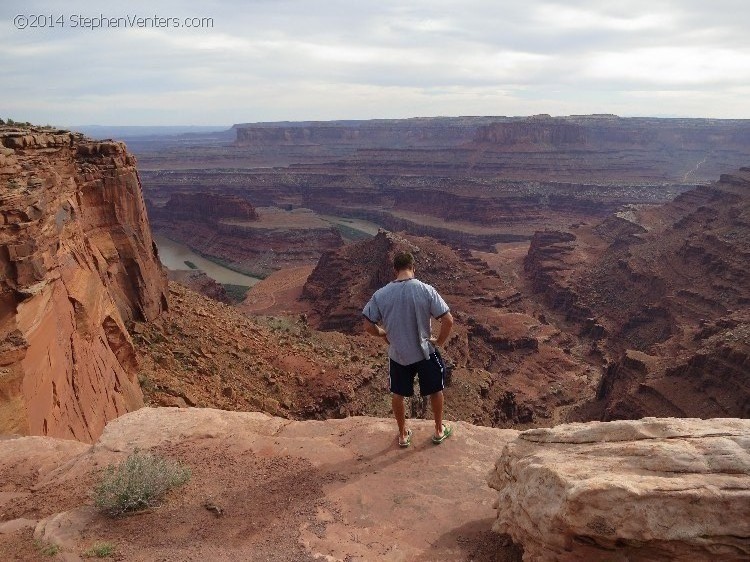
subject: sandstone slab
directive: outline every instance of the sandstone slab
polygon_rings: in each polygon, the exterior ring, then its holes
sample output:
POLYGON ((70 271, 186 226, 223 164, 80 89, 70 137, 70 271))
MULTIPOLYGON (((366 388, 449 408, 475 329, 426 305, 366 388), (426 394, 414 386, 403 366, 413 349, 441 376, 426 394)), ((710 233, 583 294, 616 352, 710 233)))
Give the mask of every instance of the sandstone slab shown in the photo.
POLYGON ((642 420, 562 425, 551 429, 535 429, 521 433, 516 440, 506 446, 488 480, 490 486, 498 490, 496 530, 523 544, 525 560, 600 560, 615 561, 638 560, 747 560, 750 556, 750 419, 700 419, 646 418, 642 420))
MULTIPOLYGON (((492 531, 493 498, 484 481, 496 452, 518 435, 516 431, 479 427, 455 421, 455 435, 439 446, 431 444, 431 421, 409 420, 414 436, 411 448, 398 448, 394 420, 355 416, 338 420, 297 422, 256 413, 204 409, 144 408, 111 421, 93 447, 66 441, 84 449, 71 459, 69 449, 60 449, 59 465, 38 481, 16 482, 12 470, 5 473, 15 489, 25 489, 27 496, 10 500, 1 508, 0 525, 23 518, 37 520, 35 539, 60 546, 62 559, 77 560, 97 541, 115 544, 119 558, 130 560, 188 560, 361 561, 380 560, 403 561, 464 560, 513 562, 520 560, 518 549, 492 531), (123 458, 135 448, 148 449, 186 464, 192 471, 191 480, 156 509, 115 520, 92 512, 90 493, 98 470, 123 458)), ((24 444, 33 457, 40 446, 45 460, 56 440, 23 438, 0 441, 0 469, 24 444)), ((0 536, 0 560, 12 548, 24 547, 22 530, 12 533, 0 536)))

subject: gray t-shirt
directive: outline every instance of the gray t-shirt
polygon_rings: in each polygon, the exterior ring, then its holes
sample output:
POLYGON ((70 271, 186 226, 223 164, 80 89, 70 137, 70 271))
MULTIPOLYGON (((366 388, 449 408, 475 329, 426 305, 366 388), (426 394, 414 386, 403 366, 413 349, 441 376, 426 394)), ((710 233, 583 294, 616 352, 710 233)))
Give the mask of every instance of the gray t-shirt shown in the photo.
POLYGON ((435 348, 429 343, 431 317, 439 318, 449 311, 449 307, 433 287, 416 279, 409 279, 401 281, 393 281, 376 291, 363 310, 363 315, 373 323, 382 323, 390 343, 389 350, 389 357, 401 365, 408 365, 428 358, 435 348))

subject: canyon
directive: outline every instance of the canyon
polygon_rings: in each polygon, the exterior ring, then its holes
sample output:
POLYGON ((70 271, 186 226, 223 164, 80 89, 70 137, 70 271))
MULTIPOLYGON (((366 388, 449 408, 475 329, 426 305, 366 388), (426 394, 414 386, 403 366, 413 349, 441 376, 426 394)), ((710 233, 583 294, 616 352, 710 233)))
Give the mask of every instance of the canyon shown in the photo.
MULTIPOLYGON (((277 295, 273 282, 254 286, 241 308, 254 313, 304 315, 311 329, 352 334, 359 332, 359 306, 390 277, 389 259, 397 247, 415 248, 421 277, 443 291, 460 318, 447 352, 462 395, 458 416, 476 423, 501 426, 545 425, 570 420, 638 418, 645 415, 748 416, 746 286, 745 164, 750 156, 750 123, 740 120, 618 118, 611 115, 556 117, 542 115, 524 118, 476 117, 360 121, 239 124, 210 142, 193 140, 188 147, 175 142, 157 155, 154 143, 137 147, 154 227, 215 258, 265 275, 314 268, 308 280, 298 276, 277 295), (229 215, 209 224, 191 212, 190 194, 238 200, 272 216, 279 235, 262 242, 257 221, 242 221, 242 235, 229 215), (401 234, 369 236, 328 222, 325 236, 317 228, 330 216, 367 220, 401 234), (271 294, 259 309, 255 295, 271 294)), ((341 411, 378 414, 346 398, 336 401, 341 411)))
POLYGON ((750 349, 748 305, 750 299, 747 266, 750 261, 749 201, 750 169, 743 168, 731 174, 723 174, 718 182, 684 193, 668 204, 657 207, 630 207, 593 227, 581 226, 574 233, 545 231, 534 236, 524 265, 536 291, 543 296, 549 306, 597 338, 607 366, 596 396, 604 410, 587 412, 584 416, 605 419, 639 418, 650 415, 671 415, 681 417, 748 417, 750 413, 750 349), (579 266, 583 255, 586 262, 585 269, 579 266))
POLYGON ((274 557, 281 560, 346 559, 540 560, 713 559, 742 560, 750 553, 748 435, 750 351, 748 261, 750 254, 750 176, 746 122, 624 120, 611 116, 536 118, 459 118, 363 122, 237 125, 230 145, 225 133, 184 142, 152 139, 139 164, 123 145, 47 128, 0 129, 0 476, 0 558, 34 559, 43 544, 54 544, 65 559, 79 560, 96 540, 112 541, 126 559, 274 557), (416 437, 410 450, 397 447, 387 391, 387 353, 381 341, 362 333, 361 308, 374 290, 391 280, 391 257, 403 249, 415 254, 417 277, 439 288, 458 322, 444 349, 449 368, 446 413, 457 433, 437 448, 429 441, 430 413, 421 396, 408 401, 408 415, 416 437), (88 493, 102 467, 140 448, 185 462, 194 473, 186 493, 172 494, 160 509, 113 521, 94 511, 88 493), (150 226, 225 265, 264 277, 239 304, 229 306, 225 288, 197 270, 166 273, 150 226), (189 169, 203 159, 218 168, 189 169), (709 181, 702 175, 731 163, 709 181), (366 219, 386 227, 374 233, 366 219), (668 513, 669 529, 657 524, 668 513))
POLYGON ((172 197, 200 193, 242 198, 255 207, 275 208, 273 225, 284 219, 289 226, 288 241, 278 230, 271 234, 259 224, 230 225, 222 218, 220 228, 231 233, 232 243, 243 246, 242 252, 251 255, 255 246, 261 249, 240 268, 267 272, 295 265, 313 264, 322 252, 342 244, 333 233, 324 233, 312 219, 316 214, 369 220, 384 228, 433 238, 451 245, 492 252, 496 244, 529 240, 538 229, 568 230, 572 224, 602 219, 627 204, 661 204, 698 184, 715 180, 720 174, 744 166, 750 157, 750 124, 741 120, 657 119, 592 116, 550 117, 545 115, 525 118, 477 117, 388 120, 242 124, 233 126, 234 142, 230 144, 225 131, 214 136, 133 143, 155 228, 202 252, 236 264, 243 260, 198 228, 191 233, 192 221, 183 220, 166 209, 172 197), (307 237, 295 212, 310 210, 307 237), (310 247, 309 238, 321 239, 320 247, 310 247))
MULTIPOLYGON (((140 391, 151 404, 251 409, 296 419, 389 414, 383 401, 384 349, 361 334, 359 311, 372 292, 390 279, 390 259, 399 248, 414 251, 420 278, 440 288, 459 322, 446 347, 452 386, 451 416, 478 424, 499 427, 537 427, 572 421, 638 418, 647 415, 747 417, 748 413, 746 283, 747 231, 747 169, 722 175, 720 182, 690 187, 682 175, 665 168, 657 155, 667 150, 687 160, 710 144, 717 159, 744 158, 746 125, 743 121, 667 120, 658 128, 656 121, 599 116, 560 118, 539 116, 522 119, 465 118, 366 122, 238 125, 233 145, 223 147, 229 158, 248 148, 295 150, 300 162, 285 167, 230 169, 142 171, 129 181, 143 181, 145 195, 131 218, 144 228, 144 206, 155 230, 228 267, 269 280, 255 285, 235 310, 211 303, 232 303, 226 288, 199 272, 173 271, 170 277, 213 298, 207 301, 174 285, 168 290, 161 269, 147 273, 159 282, 134 280, 152 307, 120 312, 125 335, 115 351, 142 382, 126 407, 114 400, 117 415, 140 405, 140 391), (468 152, 509 160, 501 167, 444 168, 428 166, 451 152, 458 163, 468 152), (563 160, 584 156, 585 164, 574 172, 599 183, 559 182, 563 160), (388 223, 399 218, 400 234, 382 230, 376 235, 349 217, 360 216, 388 223), (525 164, 531 177, 543 170, 530 161, 544 162, 546 179, 511 179, 525 164), (341 156, 341 160, 321 164, 310 153, 341 156), (630 162, 627 174, 611 163, 618 158, 630 162), (426 161, 419 175, 406 162, 426 161), (399 155, 396 160, 381 160, 385 150, 399 155)), ((150 268, 156 256, 150 236, 138 233, 141 260, 150 268)), ((200 138, 192 145, 164 149, 165 160, 178 160, 183 149, 198 157, 200 138)), ((33 429, 16 421, 17 431, 57 435, 41 419, 33 429)), ((424 401, 411 403, 412 416, 426 415, 424 401)), ((125 150, 111 141, 95 151, 125 150)), ((206 153, 218 154, 221 144, 205 144, 206 153)), ((19 420, 19 401, 6 417, 19 420)), ((98 419, 90 439, 104 426, 98 419)))

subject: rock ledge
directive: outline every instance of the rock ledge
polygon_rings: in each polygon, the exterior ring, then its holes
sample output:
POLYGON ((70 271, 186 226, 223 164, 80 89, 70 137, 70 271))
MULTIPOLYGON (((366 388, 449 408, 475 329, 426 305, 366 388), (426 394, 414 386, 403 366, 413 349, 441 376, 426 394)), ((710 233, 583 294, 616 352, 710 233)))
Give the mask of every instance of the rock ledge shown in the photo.
POLYGON ((524 545, 524 560, 693 560, 747 560, 750 556, 750 419, 697 419, 645 418, 637 421, 571 424, 527 431, 506 446, 488 480, 489 485, 498 490, 498 517, 493 528, 524 545))

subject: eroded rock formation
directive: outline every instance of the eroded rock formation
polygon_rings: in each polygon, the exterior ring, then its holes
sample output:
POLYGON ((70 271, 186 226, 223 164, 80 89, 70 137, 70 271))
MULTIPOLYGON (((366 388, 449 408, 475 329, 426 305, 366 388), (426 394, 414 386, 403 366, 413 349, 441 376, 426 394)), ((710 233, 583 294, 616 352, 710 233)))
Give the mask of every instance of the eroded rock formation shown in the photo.
POLYGON ((318 422, 297 422, 252 412, 230 412, 208 409, 144 408, 111 422, 93 448, 49 438, 29 437, 0 441, 0 472, 4 492, 0 497, 0 559, 39 559, 31 530, 37 540, 59 546, 61 557, 74 560, 96 540, 116 545, 118 557, 130 560, 179 559, 304 561, 324 558, 343 559, 462 560, 519 562, 518 548, 491 531, 492 499, 484 481, 496 451, 516 435, 515 431, 484 428, 457 421, 455 434, 438 448, 431 443, 432 421, 413 421, 414 436, 410 450, 398 449, 394 420, 360 417, 318 422), (158 508, 117 520, 96 514, 89 495, 102 466, 119 462, 136 447, 174 459, 191 468, 191 480, 158 508))
POLYGON ((524 266, 534 289, 545 297, 547 305, 578 325, 581 333, 599 341, 597 348, 609 361, 598 391, 600 411, 588 410, 583 416, 607 419, 638 418, 647 415, 667 415, 679 417, 750 417, 750 318, 746 309, 750 299, 750 286, 747 268, 750 261, 750 169, 745 168, 733 174, 725 174, 718 183, 688 191, 663 207, 637 206, 626 208, 594 227, 581 226, 570 232, 538 232, 533 239, 524 266))
POLYGON ((169 279, 182 285, 213 300, 223 303, 228 304, 232 302, 224 286, 216 281, 201 270, 194 270, 170 270, 168 273, 169 279))
POLYGON ((45 435, 91 441, 99 435, 107 421, 142 406, 142 395, 136 376, 135 353, 125 325, 132 320, 154 319, 166 306, 166 283, 152 239, 134 159, 120 142, 94 142, 66 131, 18 130, 0 128, 0 335, 0 429, 4 432, 45 435))
POLYGON ((515 287, 468 250, 455 250, 428 238, 380 231, 377 236, 324 254, 303 288, 302 299, 310 306, 309 323, 321 329, 357 333, 362 331, 362 308, 374 291, 393 280, 392 259, 397 251, 408 250, 414 254, 416 277, 436 287, 449 305, 457 322, 445 348, 445 357, 456 366, 453 377, 457 383, 452 390, 451 400, 463 418, 489 425, 513 427, 552 423, 566 406, 595 391, 591 386, 596 368, 596 359, 589 359, 587 347, 579 347, 576 336, 566 335, 548 321, 533 315, 530 304, 515 287))
POLYGON ((257 220, 258 216, 254 207, 246 200, 240 197, 220 195, 204 192, 196 193, 174 193, 163 208, 151 207, 157 217, 175 220, 190 220, 217 224, 223 218, 249 221, 257 220))
POLYGON ((230 194, 200 192, 172 194, 167 202, 161 206, 148 200, 148 211, 155 231, 187 245, 199 253, 248 275, 264 277, 277 269, 315 263, 322 252, 344 245, 341 235, 335 227, 304 210, 289 211, 278 208, 257 209, 244 198, 230 194))
POLYGON ((505 447, 488 479, 489 485, 498 490, 496 531, 507 534, 524 546, 524 561, 613 561, 644 560, 738 561, 750 558, 750 450, 750 421, 735 419, 669 419, 647 418, 643 420, 561 425, 556 428, 528 430, 505 447))

